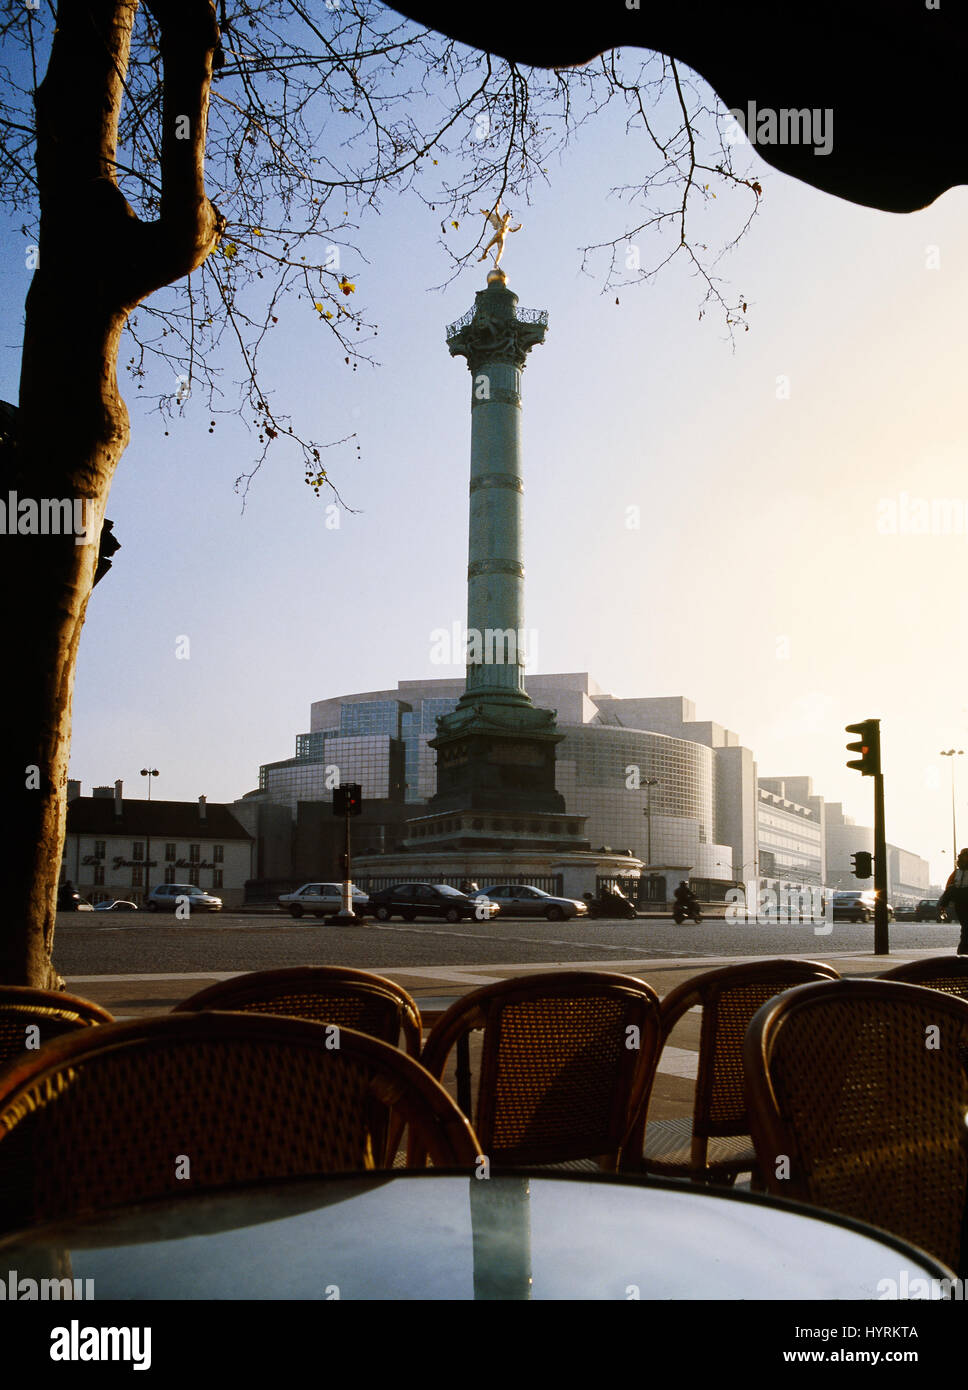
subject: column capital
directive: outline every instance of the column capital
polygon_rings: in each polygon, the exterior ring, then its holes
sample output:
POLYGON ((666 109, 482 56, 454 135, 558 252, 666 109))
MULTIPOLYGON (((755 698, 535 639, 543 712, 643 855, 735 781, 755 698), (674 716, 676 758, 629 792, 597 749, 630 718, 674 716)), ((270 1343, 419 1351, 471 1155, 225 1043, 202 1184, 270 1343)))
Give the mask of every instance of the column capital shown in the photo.
POLYGON ((529 352, 533 346, 543 343, 548 323, 547 310, 517 309, 517 296, 498 281, 492 281, 486 289, 476 294, 474 307, 448 328, 446 341, 452 356, 465 356, 470 372, 475 373, 485 364, 494 362, 505 363, 523 370, 529 352))

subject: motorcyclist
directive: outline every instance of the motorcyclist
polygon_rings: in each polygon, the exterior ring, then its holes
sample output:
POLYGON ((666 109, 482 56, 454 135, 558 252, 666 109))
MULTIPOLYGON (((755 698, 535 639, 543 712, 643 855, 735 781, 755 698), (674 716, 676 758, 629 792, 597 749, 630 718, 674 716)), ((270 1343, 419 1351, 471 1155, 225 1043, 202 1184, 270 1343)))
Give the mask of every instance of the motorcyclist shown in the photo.
POLYGON ((59 885, 57 897, 57 911, 76 911, 79 896, 71 879, 66 879, 59 885))
POLYGON ((688 915, 695 916, 700 912, 698 900, 686 881, 681 881, 674 891, 674 916, 681 918, 688 915))
POLYGON ((634 905, 619 889, 604 885, 597 896, 589 891, 584 892, 583 898, 587 905, 589 917, 611 917, 615 916, 633 918, 638 916, 634 905))

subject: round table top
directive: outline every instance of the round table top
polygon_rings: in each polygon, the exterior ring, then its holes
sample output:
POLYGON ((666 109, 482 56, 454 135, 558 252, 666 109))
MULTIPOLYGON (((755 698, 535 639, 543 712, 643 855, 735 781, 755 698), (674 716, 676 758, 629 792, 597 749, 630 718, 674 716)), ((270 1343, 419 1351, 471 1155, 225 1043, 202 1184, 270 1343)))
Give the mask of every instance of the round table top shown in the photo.
POLYGON ((663 1182, 543 1173, 493 1175, 487 1179, 431 1171, 338 1176, 150 1205, 70 1224, 45 1227, 0 1240, 0 1279, 65 1275, 93 1281, 92 1296, 101 1299, 436 1299, 741 1300, 852 1299, 921 1296, 912 1281, 953 1278, 951 1271, 910 1245, 870 1227, 809 1208, 663 1182))

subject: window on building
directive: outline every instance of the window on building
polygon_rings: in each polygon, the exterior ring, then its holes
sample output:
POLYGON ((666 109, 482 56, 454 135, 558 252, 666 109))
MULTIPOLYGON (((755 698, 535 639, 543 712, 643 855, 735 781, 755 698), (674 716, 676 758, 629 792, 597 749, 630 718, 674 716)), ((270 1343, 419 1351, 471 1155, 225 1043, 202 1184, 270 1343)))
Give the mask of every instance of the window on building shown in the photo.
POLYGON ((96 865, 94 868, 94 876, 93 881, 95 885, 103 885, 105 881, 104 874, 104 869, 103 865, 96 865))
POLYGON ((145 847, 143 842, 138 841, 133 842, 132 853, 132 859, 136 861, 143 860, 145 856, 144 853, 145 847))
POLYGON ((199 863, 201 857, 199 844, 191 844, 189 856, 190 863, 195 864, 199 863))
POLYGON ((196 866, 194 866, 189 869, 188 879, 190 884, 198 886, 200 883, 200 869, 196 866))
POLYGON ((169 865, 165 867, 164 876, 164 881, 167 883, 171 883, 175 882, 176 873, 176 869, 174 865, 169 865))
POLYGON ((94 853, 96 858, 102 859, 106 857, 106 842, 102 840, 95 841, 94 853))
POLYGON ((173 842, 166 842, 165 849, 165 861, 172 863, 177 859, 176 844, 173 842))
POLYGON ((131 882, 133 887, 139 887, 143 886, 143 869, 141 865, 133 865, 131 882))
POLYGON ((222 863, 224 860, 224 846, 220 844, 213 845, 213 862, 218 863, 222 863))
POLYGON ((221 889, 223 886, 223 869, 213 869, 213 888, 221 889))

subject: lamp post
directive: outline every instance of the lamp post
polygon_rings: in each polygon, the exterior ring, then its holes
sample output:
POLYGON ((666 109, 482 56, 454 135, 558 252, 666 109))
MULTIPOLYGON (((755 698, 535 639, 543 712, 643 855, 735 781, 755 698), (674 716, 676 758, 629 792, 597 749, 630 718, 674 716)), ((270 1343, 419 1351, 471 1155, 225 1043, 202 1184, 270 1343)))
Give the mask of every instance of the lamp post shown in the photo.
POLYGON ((939 755, 951 758, 951 793, 952 815, 953 857, 953 864, 956 865, 958 853, 957 844, 955 791, 954 764, 953 757, 963 755, 965 750, 939 750, 939 755))
MULTIPOLYGON (((151 865, 150 854, 150 830, 146 834, 145 882, 144 891, 144 902, 147 903, 150 890, 150 869, 151 865)), ((141 771, 141 775, 147 777, 148 802, 150 806, 152 778, 159 775, 159 770, 145 767, 141 771)))

